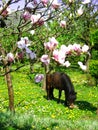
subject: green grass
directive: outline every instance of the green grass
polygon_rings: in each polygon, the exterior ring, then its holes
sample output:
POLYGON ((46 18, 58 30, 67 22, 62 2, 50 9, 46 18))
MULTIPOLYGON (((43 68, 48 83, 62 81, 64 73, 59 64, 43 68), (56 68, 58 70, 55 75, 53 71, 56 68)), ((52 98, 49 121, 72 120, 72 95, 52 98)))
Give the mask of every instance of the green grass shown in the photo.
POLYGON ((29 75, 29 71, 24 67, 24 68, 12 74, 13 83, 15 100, 15 116, 11 115, 8 111, 8 95, 7 88, 4 77, 0 77, 0 126, 1 130, 87 130, 85 129, 92 130, 98 130, 98 116, 97 112, 98 106, 98 87, 88 85, 87 76, 81 72, 75 71, 69 71, 67 72, 70 76, 74 85, 75 89, 77 92, 77 99, 75 103, 77 107, 73 109, 70 109, 66 106, 64 106, 64 93, 62 93, 61 102, 60 104, 57 104, 58 92, 57 90, 54 91, 55 99, 55 100, 48 101, 46 98, 46 91, 42 89, 41 84, 35 84, 34 81, 33 76, 29 75))

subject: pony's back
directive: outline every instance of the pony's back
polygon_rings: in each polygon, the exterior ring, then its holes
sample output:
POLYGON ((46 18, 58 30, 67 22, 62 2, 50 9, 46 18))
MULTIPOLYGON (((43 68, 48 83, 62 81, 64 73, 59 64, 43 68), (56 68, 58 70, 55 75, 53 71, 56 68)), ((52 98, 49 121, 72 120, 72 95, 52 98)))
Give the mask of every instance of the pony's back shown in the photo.
POLYGON ((62 84, 66 90, 68 94, 69 93, 74 91, 74 87, 70 78, 67 74, 63 73, 61 73, 61 78, 62 84))

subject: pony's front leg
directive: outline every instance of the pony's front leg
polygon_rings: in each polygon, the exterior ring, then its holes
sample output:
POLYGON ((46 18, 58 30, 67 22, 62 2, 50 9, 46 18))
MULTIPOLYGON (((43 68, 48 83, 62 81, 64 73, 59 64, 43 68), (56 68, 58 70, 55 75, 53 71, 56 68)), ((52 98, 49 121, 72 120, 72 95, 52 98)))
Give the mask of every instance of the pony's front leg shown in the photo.
POLYGON ((59 90, 59 94, 58 103, 60 103, 60 101, 62 90, 59 90))
POLYGON ((50 93, 51 99, 54 99, 53 90, 55 89, 51 88, 51 92, 50 93))
POLYGON ((65 101, 64 105, 67 106, 68 104, 68 96, 64 90, 65 97, 65 101))

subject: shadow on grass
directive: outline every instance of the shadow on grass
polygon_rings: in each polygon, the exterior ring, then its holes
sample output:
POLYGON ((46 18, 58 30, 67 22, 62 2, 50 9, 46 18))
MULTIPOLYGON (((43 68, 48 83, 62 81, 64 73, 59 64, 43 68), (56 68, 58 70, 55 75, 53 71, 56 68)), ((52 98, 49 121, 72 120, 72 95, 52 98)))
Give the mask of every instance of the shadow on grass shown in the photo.
POLYGON ((97 110, 97 107, 93 106, 94 105, 86 101, 76 101, 75 103, 78 107, 79 109, 83 110, 87 110, 93 112, 97 110))
MULTIPOLYGON (((78 108, 82 110, 92 111, 91 112, 97 111, 97 107, 93 106, 94 105, 86 101, 75 101, 75 106, 76 104, 78 108)), ((61 99, 60 102, 60 103, 66 107, 68 106, 65 106, 64 102, 65 104, 65 101, 61 99)), ((55 99, 51 99, 57 102, 58 104, 58 98, 53 98, 55 99)), ((48 97, 44 96, 45 99, 48 99, 46 98, 48 97)), ((51 100, 50 99, 50 101, 51 101, 51 100)))

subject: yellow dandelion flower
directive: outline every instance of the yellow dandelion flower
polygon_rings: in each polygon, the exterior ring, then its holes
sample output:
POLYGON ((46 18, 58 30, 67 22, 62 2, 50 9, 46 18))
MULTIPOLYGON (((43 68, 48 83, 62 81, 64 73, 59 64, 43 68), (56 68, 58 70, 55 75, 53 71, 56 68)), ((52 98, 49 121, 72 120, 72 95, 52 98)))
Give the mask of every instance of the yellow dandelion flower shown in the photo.
POLYGON ((50 116, 53 118, 55 118, 55 115, 53 114, 50 116))
POLYGON ((33 126, 32 124, 32 128, 35 128, 34 124, 33 126))
POLYGON ((47 130, 52 130, 49 128, 47 128, 47 130))

